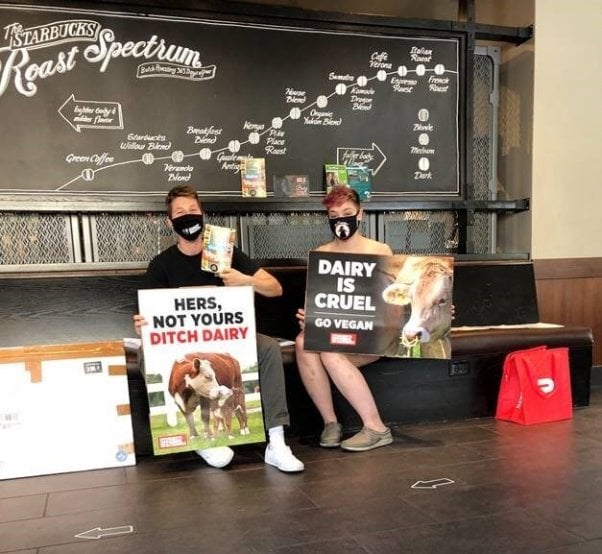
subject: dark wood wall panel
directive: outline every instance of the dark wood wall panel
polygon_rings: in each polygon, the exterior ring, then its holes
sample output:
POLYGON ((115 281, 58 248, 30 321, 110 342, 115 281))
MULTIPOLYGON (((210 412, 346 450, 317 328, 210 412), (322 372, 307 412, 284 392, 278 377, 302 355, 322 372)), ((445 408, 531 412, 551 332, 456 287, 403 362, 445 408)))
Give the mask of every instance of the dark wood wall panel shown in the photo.
POLYGON ((537 295, 541 321, 567 325, 586 326, 592 329, 594 337, 594 365, 602 365, 602 258, 574 258, 570 259, 554 259, 534 260, 537 295))

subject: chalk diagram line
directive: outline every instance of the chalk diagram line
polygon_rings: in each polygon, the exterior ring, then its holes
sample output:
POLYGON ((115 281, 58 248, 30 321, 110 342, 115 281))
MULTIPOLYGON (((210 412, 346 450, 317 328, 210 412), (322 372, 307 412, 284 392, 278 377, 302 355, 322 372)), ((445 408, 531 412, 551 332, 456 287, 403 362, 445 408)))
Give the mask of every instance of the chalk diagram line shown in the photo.
MULTIPOLYGON (((208 161, 216 154, 227 152, 234 154, 238 153, 242 147, 249 144, 254 145, 258 144, 263 136, 271 131, 280 129, 287 120, 298 120, 304 112, 315 107, 322 109, 326 108, 330 99, 334 96, 344 96, 350 88, 356 86, 364 89, 368 83, 375 80, 385 83, 390 76, 394 75, 405 77, 413 73, 420 77, 424 77, 428 73, 442 75, 446 73, 457 74, 457 71, 447 69, 443 64, 436 64, 434 68, 428 69, 423 64, 419 64, 412 70, 403 65, 392 71, 379 70, 376 74, 370 77, 360 76, 351 84, 337 83, 334 90, 327 95, 319 95, 314 102, 301 108, 297 107, 291 108, 289 114, 281 117, 277 116, 272 119, 271 126, 260 132, 251 132, 248 139, 242 142, 235 139, 230 140, 227 146, 217 149, 203 148, 197 151, 186 154, 179 150, 172 151, 171 155, 155 157, 152 153, 146 152, 139 158, 114 163, 96 169, 88 168, 81 171, 79 175, 56 188, 54 192, 63 191, 77 181, 82 180, 89 182, 94 180, 96 173, 124 165, 136 163, 142 163, 149 166, 156 162, 169 161, 176 163, 182 162, 185 158, 198 157, 204 161, 208 161)), ((59 114, 64 118, 60 111, 64 104, 59 109, 59 114)), ((382 162, 377 169, 381 170, 382 162)))

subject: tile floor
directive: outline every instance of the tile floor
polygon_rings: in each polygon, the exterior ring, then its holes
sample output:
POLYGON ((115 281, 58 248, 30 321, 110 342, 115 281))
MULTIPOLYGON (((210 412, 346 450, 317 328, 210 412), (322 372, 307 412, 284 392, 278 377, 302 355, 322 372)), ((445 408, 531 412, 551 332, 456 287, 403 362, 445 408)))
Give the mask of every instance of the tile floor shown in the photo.
POLYGON ((269 553, 492 553, 541 552, 579 554, 602 552, 602 386, 592 389, 591 407, 576 410, 573 420, 528 427, 486 419, 398 427, 394 444, 372 452, 355 454, 318 448, 313 441, 291 440, 295 453, 306 462, 306 472, 289 476, 263 464, 260 447, 239 448, 233 465, 225 471, 209 468, 193 454, 161 458, 141 457, 136 467, 0 481, 0 552, 18 552, 22 554, 92 554, 269 553), (452 480, 435 488, 411 488, 420 481, 452 480), (106 535, 96 539, 76 538, 79 533, 98 528, 106 535))

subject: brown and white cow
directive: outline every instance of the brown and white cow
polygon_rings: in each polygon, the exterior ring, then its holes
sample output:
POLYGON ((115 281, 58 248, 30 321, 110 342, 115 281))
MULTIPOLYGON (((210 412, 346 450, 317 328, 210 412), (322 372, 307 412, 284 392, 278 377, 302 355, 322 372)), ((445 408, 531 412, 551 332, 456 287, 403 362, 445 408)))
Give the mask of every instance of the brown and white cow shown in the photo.
POLYGON ((411 306, 411 315, 401 331, 401 343, 407 346, 420 342, 421 358, 449 358, 451 354, 451 344, 447 335, 452 323, 452 297, 453 277, 452 260, 447 258, 411 256, 406 259, 394 282, 384 289, 383 296, 386 303, 411 306))
POLYGON ((200 405, 205 437, 214 437, 215 430, 210 424, 210 414, 214 415, 224 427, 231 438, 232 415, 237 415, 241 434, 249 434, 245 400, 240 367, 238 361, 229 354, 196 352, 187 354, 173 364, 168 389, 182 412, 188 424, 191 438, 198 437, 193 415, 196 408, 200 405))

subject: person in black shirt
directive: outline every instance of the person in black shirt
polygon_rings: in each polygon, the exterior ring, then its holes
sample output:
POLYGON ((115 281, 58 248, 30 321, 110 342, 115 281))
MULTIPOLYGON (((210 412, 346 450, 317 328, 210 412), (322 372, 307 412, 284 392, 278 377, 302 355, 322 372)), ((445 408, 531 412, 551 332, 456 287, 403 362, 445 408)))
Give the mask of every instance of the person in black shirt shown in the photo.
MULTIPOLYGON (((178 185, 170 190, 166 197, 167 214, 171 225, 177 236, 177 243, 157 255, 147 266, 144 288, 169 288, 199 286, 252 286, 257 293, 269 297, 282 295, 282 287, 276 278, 263 269, 253 260, 235 246, 231 266, 217 275, 201 270, 201 255, 203 247, 203 213, 197 192, 191 185, 178 185)), ((279 345, 276 339, 257 333, 257 354, 264 416, 269 439, 265 455, 265 462, 285 472, 296 472, 304 470, 304 464, 294 456, 284 439, 284 426, 290 424, 286 399, 283 364, 279 345)), ((229 464, 234 454, 231 448, 224 446, 196 451, 212 467, 223 467, 229 464)), ((138 333, 146 321, 137 313, 134 317, 134 324, 138 333)))

